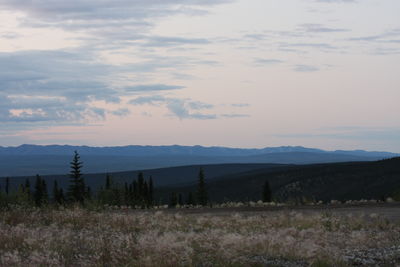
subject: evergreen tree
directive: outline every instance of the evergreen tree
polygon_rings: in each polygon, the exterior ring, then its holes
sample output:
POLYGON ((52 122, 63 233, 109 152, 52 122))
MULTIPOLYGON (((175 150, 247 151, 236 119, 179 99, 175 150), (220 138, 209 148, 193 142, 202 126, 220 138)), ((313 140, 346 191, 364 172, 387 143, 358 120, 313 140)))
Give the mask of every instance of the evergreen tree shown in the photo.
POLYGON ((43 189, 43 185, 41 177, 38 175, 36 175, 35 189, 34 194, 34 201, 36 206, 40 207, 43 203, 43 196, 44 194, 43 189))
POLYGON ((137 205, 139 200, 139 193, 138 184, 136 180, 134 180, 132 184, 133 190, 133 205, 137 205))
POLYGON ((31 199, 31 188, 29 179, 26 179, 24 187, 25 192, 28 197, 29 202, 31 199))
POLYGON ((42 192, 42 198, 41 200, 42 204, 47 204, 49 199, 49 197, 47 187, 46 181, 43 178, 41 182, 42 192))
POLYGON ((10 184, 9 179, 7 176, 5 183, 5 192, 8 197, 9 194, 9 188, 10 184))
POLYGON ((202 168, 201 167, 198 176, 197 195, 197 203, 202 206, 206 206, 208 202, 208 197, 206 188, 204 172, 202 168))
POLYGON ((142 208, 147 207, 149 206, 148 199, 148 186, 146 181, 144 181, 143 186, 142 204, 142 208))
POLYGON ((181 193, 179 193, 178 196, 178 204, 181 206, 185 205, 184 204, 183 197, 181 193))
POLYGON ((90 200, 91 200, 92 196, 92 191, 90 186, 87 186, 86 189, 86 198, 90 200))
POLYGON ((59 190, 59 195, 60 203, 63 204, 64 204, 66 200, 63 189, 61 187, 59 190))
POLYGON ((191 192, 189 192, 187 197, 186 204, 189 205, 195 205, 195 201, 193 195, 193 193, 191 192))
POLYGON ((264 202, 271 202, 272 200, 272 195, 270 187, 268 180, 266 181, 265 182, 263 187, 262 200, 264 202))
POLYGON ((75 150, 73 159, 71 163, 70 164, 71 168, 70 177, 70 184, 68 192, 68 199, 72 202, 78 202, 82 204, 83 204, 85 196, 86 196, 86 188, 82 174, 81 170, 84 164, 80 161, 80 157, 77 151, 76 152, 75 150))
POLYGON ((153 183, 152 176, 150 176, 149 181, 148 199, 149 206, 152 207, 154 204, 154 187, 153 183))
POLYGON ((111 176, 108 174, 107 173, 106 178, 105 189, 108 190, 111 188, 112 180, 111 176))
POLYGON ((178 202, 178 198, 176 193, 174 192, 172 193, 171 193, 169 201, 169 207, 171 208, 175 208, 177 206, 178 202))
POLYGON ((61 190, 63 190, 58 187, 58 184, 56 180, 54 180, 53 191, 53 197, 54 203, 59 205, 62 204, 61 194, 61 190))
POLYGON ((129 198, 129 187, 127 182, 125 182, 124 185, 124 191, 125 203, 129 198))

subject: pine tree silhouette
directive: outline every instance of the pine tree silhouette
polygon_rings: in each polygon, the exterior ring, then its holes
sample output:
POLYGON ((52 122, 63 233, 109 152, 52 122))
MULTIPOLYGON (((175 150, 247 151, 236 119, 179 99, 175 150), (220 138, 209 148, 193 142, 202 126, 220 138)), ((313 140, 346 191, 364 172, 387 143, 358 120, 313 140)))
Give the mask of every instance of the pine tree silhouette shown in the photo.
POLYGON ((43 202, 43 198, 44 194, 43 189, 43 185, 41 177, 38 175, 36 175, 35 189, 34 194, 34 199, 35 205, 39 207, 42 206, 43 202))
POLYGON ((82 176, 82 174, 81 170, 84 164, 80 161, 80 157, 77 151, 76 152, 75 150, 73 159, 71 163, 70 164, 71 168, 70 177, 70 185, 68 191, 68 200, 71 202, 78 202, 82 204, 84 203, 84 201, 86 194, 86 188, 84 180, 82 176))
POLYGON ((201 167, 198 176, 197 196, 197 203, 202 206, 206 206, 208 202, 208 195, 207 193, 205 180, 204 171, 201 167))
POLYGON ((270 187, 268 180, 266 181, 265 182, 263 188, 262 198, 263 202, 271 202, 272 200, 272 195, 270 187))

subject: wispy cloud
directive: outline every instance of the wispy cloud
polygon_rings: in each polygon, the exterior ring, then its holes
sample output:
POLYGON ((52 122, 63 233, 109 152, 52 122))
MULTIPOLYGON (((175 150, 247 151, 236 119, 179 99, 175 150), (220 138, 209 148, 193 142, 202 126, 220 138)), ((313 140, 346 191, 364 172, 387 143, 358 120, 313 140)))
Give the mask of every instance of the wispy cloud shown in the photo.
POLYGON ((321 70, 318 67, 310 65, 295 65, 293 68, 294 71, 299 72, 315 72, 321 70))
POLYGON ((125 91, 130 92, 139 92, 158 91, 163 91, 178 90, 186 88, 183 86, 172 85, 158 84, 154 84, 152 85, 139 85, 124 87, 125 91))
POLYGON ((167 97, 159 95, 152 96, 144 96, 133 99, 129 103, 133 105, 146 105, 144 104, 152 105, 163 106, 167 108, 171 115, 178 117, 180 119, 198 119, 202 120, 209 119, 215 119, 218 117, 214 114, 206 114, 192 111, 195 110, 199 110, 210 109, 214 107, 213 105, 205 103, 198 101, 194 101, 190 99, 183 99, 179 98, 167 97))
MULTIPOLYGON (((251 117, 247 114, 235 114, 237 113, 221 114, 220 115, 213 113, 200 113, 199 110, 208 110, 210 111, 215 108, 215 105, 198 101, 194 101, 190 99, 181 98, 173 97, 167 97, 160 95, 153 95, 151 96, 145 96, 139 97, 132 99, 129 103, 133 105, 149 105, 165 107, 169 112, 169 116, 174 116, 180 119, 193 119, 206 120, 222 118, 238 118, 251 117)), ((237 107, 247 107, 249 104, 233 104, 237 107)))
POLYGON ((327 27, 321 24, 301 24, 300 27, 302 28, 300 29, 310 33, 325 33, 342 32, 346 32, 350 31, 349 29, 339 28, 327 27))
POLYGON ((254 62, 257 66, 274 65, 279 64, 285 62, 282 60, 276 59, 260 58, 256 58, 255 60, 254 58, 254 62))

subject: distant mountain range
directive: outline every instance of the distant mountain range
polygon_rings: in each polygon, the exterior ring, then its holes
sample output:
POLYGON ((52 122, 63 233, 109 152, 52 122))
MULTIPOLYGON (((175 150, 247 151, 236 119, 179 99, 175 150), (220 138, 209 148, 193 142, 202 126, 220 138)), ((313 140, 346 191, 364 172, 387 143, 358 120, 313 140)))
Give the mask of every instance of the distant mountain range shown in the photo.
POLYGON ((358 161, 371 161, 399 156, 399 154, 384 152, 372 152, 360 150, 348 151, 326 151, 318 149, 295 146, 276 147, 257 149, 250 149, 219 147, 187 146, 135 146, 101 147, 54 145, 43 146, 37 145, 23 145, 16 147, 0 147, 0 177, 9 176, 28 176, 38 174, 44 175, 55 174, 65 174, 69 172, 69 163, 75 150, 79 152, 84 163, 84 173, 97 173, 138 170, 189 165, 237 163, 268 163, 291 164, 303 164, 358 161))
POLYGON ((240 148, 218 147, 190 146, 181 146, 177 145, 165 146, 139 146, 135 145, 125 146, 101 147, 80 146, 60 145, 45 145, 47 146, 25 144, 17 147, 4 147, 0 146, 0 155, 72 155, 74 151, 78 151, 81 155, 112 156, 148 156, 171 155, 183 155, 206 156, 246 156, 267 154, 276 153, 302 152, 313 153, 323 153, 344 154, 357 156, 390 158, 400 155, 395 153, 358 150, 347 151, 343 150, 328 151, 312 148, 307 148, 300 146, 291 146, 269 147, 258 149, 240 148))

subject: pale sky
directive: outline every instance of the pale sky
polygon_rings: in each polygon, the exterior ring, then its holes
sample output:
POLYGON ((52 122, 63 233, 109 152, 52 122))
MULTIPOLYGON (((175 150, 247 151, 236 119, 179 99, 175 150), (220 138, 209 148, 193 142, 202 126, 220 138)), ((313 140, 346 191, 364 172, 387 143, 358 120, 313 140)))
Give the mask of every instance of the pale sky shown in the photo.
POLYGON ((339 149, 361 149, 400 152, 400 0, 68 0, 0 0, 0 146, 11 146, 23 144, 62 144, 103 146, 126 145, 167 145, 171 144, 242 147, 266 147, 286 145, 298 145, 332 150, 339 149))

